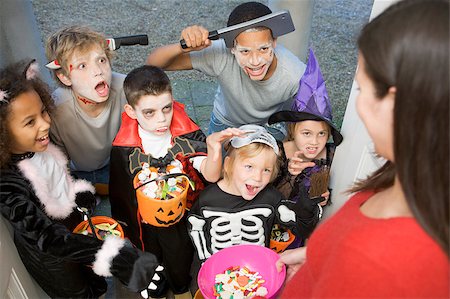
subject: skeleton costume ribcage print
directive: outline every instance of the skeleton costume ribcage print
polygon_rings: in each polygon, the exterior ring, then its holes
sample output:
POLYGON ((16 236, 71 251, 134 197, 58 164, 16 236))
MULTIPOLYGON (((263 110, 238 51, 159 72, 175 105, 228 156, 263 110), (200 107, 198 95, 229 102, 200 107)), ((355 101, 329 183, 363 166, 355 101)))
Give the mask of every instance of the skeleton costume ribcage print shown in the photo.
POLYGON ((256 244, 268 247, 269 243, 272 226, 276 223, 291 229, 295 234, 296 230, 296 213, 289 207, 294 203, 283 200, 282 195, 274 188, 269 186, 264 189, 252 200, 246 200, 242 197, 226 193, 219 188, 217 184, 212 184, 203 190, 189 213, 188 220, 189 232, 197 252, 197 258, 202 262, 216 252, 224 248, 240 244, 256 244))

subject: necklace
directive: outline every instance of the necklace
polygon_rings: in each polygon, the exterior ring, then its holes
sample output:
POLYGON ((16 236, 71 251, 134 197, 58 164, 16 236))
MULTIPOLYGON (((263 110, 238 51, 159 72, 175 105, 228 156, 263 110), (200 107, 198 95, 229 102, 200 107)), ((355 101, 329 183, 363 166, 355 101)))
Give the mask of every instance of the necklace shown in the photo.
POLYGON ((33 157, 35 153, 33 152, 26 152, 28 153, 20 154, 12 154, 11 156, 11 160, 14 162, 18 162, 23 160, 28 159, 33 157))

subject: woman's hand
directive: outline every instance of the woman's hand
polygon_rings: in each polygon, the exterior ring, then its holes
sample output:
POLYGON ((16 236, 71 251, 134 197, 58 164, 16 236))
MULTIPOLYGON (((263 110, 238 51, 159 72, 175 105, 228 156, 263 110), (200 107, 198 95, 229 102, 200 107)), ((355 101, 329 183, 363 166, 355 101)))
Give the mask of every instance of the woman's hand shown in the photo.
POLYGON ((276 264, 277 268, 279 272, 282 270, 282 266, 285 265, 287 266, 286 282, 290 280, 297 272, 306 261, 306 247, 302 247, 290 250, 287 250, 280 254, 280 257, 276 264))

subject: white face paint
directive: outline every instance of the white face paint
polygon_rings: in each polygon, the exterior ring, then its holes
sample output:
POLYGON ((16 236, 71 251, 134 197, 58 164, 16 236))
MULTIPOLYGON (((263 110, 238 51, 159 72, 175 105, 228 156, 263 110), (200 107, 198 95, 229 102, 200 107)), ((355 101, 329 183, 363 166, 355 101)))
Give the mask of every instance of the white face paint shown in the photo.
POLYGON ((109 97, 110 88, 112 77, 112 72, 109 60, 105 52, 101 47, 96 45, 88 51, 84 53, 77 51, 71 56, 68 62, 69 66, 69 71, 68 84, 72 89, 76 96, 90 100, 98 103, 105 102, 109 97))
POLYGON ((146 95, 141 97, 136 105, 135 104, 133 118, 137 119, 140 126, 146 131, 155 135, 163 136, 169 132, 173 114, 173 102, 172 93, 166 92, 159 95, 146 95))
POLYGON ((263 30, 261 31, 249 31, 240 33, 236 38, 235 42, 236 44, 232 51, 239 65, 250 78, 252 80, 259 81, 269 79, 275 69, 274 60, 274 48, 276 43, 272 38, 270 30, 263 30))

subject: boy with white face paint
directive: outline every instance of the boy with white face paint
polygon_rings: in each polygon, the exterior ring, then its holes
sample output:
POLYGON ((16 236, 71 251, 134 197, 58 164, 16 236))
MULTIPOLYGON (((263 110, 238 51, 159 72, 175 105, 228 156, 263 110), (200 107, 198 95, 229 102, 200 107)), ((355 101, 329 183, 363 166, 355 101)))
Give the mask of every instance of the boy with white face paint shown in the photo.
POLYGON ((165 296, 170 287, 176 299, 190 298, 189 287, 191 278, 189 273, 194 250, 187 231, 185 214, 179 212, 179 208, 163 212, 162 209, 155 209, 154 213, 142 209, 136 195, 133 180, 137 173, 148 167, 157 168, 159 173, 165 173, 171 167, 178 168, 175 172, 187 174, 196 187, 194 191, 191 187, 187 193, 188 201, 194 201, 205 184, 204 180, 214 182, 220 178, 222 166, 221 152, 223 140, 245 133, 235 127, 206 137, 198 126, 188 117, 183 104, 174 100, 170 80, 163 70, 157 67, 145 65, 134 69, 124 79, 124 89, 127 100, 122 117, 122 123, 111 150, 110 187, 111 215, 122 224, 127 238, 137 247, 154 254, 164 265, 168 285, 161 286, 157 292, 149 294, 155 298, 165 296), (158 219, 157 223, 149 223, 144 220, 144 214, 158 219), (181 217, 175 219, 169 219, 178 212, 181 217))
MULTIPOLYGON (((200 26, 191 26, 184 29, 181 34, 181 38, 185 40, 188 49, 183 49, 179 43, 163 46, 154 50, 147 58, 147 64, 159 66, 166 70, 188 70, 195 69, 217 78, 219 85, 214 101, 214 107, 210 119, 209 133, 220 131, 229 127, 238 127, 245 124, 256 124, 265 126, 276 139, 281 140, 287 135, 283 124, 268 125, 267 120, 270 115, 280 110, 289 108, 298 89, 298 82, 304 72, 306 66, 294 55, 282 46, 277 46, 276 39, 273 38, 271 29, 267 27, 258 27, 247 29, 236 36, 232 49, 227 48, 223 40, 214 41, 208 40, 208 30, 200 26)), ((266 6, 257 2, 247 2, 236 7, 231 13, 226 26, 231 26, 267 15, 273 12, 266 6)))
POLYGON ((59 86, 52 95, 55 101, 57 108, 53 118, 50 134, 52 141, 64 150, 70 159, 70 167, 73 175, 90 181, 96 186, 97 194, 107 194, 109 181, 109 158, 112 142, 119 128, 123 109, 126 102, 123 87, 124 75, 112 72, 110 61, 113 55, 112 51, 108 47, 106 39, 103 35, 87 27, 79 26, 70 26, 57 31, 48 38, 46 45, 46 55, 50 62, 47 67, 51 69, 59 86))
POLYGON ((274 54, 274 48, 277 42, 272 38, 270 30, 265 27, 257 27, 243 32, 236 37, 234 46, 231 50, 231 52, 235 57, 239 65, 251 80, 259 81, 266 80, 273 74, 273 71, 276 67, 276 63, 273 63, 276 58, 274 54))

